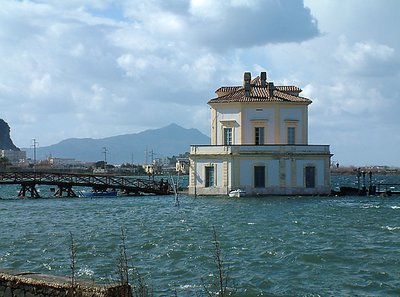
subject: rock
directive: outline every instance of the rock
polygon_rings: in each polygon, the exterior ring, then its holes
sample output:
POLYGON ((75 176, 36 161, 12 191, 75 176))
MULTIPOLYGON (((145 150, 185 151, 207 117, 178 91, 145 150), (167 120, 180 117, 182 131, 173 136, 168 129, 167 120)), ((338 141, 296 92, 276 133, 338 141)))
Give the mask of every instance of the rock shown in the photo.
POLYGON ((0 150, 12 150, 19 151, 20 149, 14 145, 10 137, 10 128, 8 124, 2 119, 0 119, 0 150))

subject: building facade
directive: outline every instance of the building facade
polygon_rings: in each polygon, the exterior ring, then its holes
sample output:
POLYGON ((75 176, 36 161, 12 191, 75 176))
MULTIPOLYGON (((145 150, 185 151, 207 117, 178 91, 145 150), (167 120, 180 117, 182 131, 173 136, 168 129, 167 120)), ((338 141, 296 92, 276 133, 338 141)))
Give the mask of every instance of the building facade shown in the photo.
POLYGON ((11 163, 14 165, 18 165, 25 164, 26 162, 26 153, 25 151, 15 150, 0 150, 0 156, 1 158, 5 158, 11 163))
POLYGON ((252 80, 250 73, 246 72, 242 86, 221 87, 216 91, 217 97, 208 102, 211 108, 211 145, 192 145, 190 151, 189 194, 200 195, 227 195, 231 190, 240 189, 245 190, 248 195, 304 195, 329 194, 331 190, 330 183, 330 160, 331 156, 329 145, 308 145, 308 106, 312 100, 300 96, 301 89, 294 86, 276 86, 267 80, 266 71, 252 80))
POLYGON ((52 157, 48 157, 48 161, 51 166, 58 168, 56 167, 62 168, 67 167, 79 166, 83 163, 73 158, 66 158, 52 157))

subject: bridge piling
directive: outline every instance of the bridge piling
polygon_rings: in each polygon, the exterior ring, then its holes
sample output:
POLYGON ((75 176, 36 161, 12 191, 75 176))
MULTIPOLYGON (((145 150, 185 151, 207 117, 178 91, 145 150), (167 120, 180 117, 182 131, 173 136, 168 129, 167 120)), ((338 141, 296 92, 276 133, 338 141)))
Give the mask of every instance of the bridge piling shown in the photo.
POLYGON ((18 195, 19 198, 26 198, 27 196, 27 192, 30 193, 30 198, 40 198, 40 195, 36 188, 36 184, 34 183, 21 183, 21 188, 18 195))
POLYGON ((58 188, 54 195, 54 196, 59 197, 63 197, 64 193, 68 194, 65 196, 70 197, 78 197, 78 196, 73 190, 71 185, 64 185, 60 184, 59 186, 58 184, 58 188))

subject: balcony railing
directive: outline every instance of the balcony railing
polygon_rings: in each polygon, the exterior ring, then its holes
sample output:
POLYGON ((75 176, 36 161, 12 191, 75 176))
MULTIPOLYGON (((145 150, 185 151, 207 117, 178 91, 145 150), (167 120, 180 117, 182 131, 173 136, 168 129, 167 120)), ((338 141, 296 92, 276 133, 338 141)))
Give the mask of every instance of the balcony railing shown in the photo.
POLYGON ((276 154, 300 154, 298 153, 307 154, 330 154, 330 149, 329 145, 232 145, 228 146, 222 145, 192 145, 190 148, 190 155, 220 155, 243 154, 263 154, 267 153, 276 154))

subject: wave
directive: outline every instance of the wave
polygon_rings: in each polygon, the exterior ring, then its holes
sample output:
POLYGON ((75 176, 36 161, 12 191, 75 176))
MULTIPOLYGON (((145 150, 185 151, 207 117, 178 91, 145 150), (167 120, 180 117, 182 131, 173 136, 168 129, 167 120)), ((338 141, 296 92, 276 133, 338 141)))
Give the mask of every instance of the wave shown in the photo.
POLYGON ((400 230, 400 227, 394 227, 386 226, 382 226, 382 229, 385 229, 389 231, 400 230))
POLYGON ((82 267, 78 270, 77 275, 80 276, 87 276, 92 277, 94 275, 94 271, 93 270, 88 268, 89 267, 82 267))
POLYGON ((361 206, 361 208, 366 209, 373 208, 378 209, 382 207, 381 205, 365 205, 361 206))

